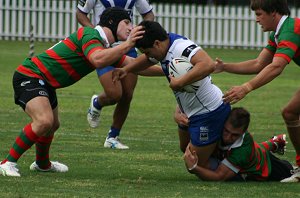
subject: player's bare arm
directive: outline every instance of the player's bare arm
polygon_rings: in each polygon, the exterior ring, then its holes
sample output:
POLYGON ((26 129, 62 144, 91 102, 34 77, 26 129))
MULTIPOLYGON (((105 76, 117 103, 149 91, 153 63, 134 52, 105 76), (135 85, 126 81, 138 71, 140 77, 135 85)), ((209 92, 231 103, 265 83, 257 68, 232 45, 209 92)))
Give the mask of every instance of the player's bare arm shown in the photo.
POLYGON ((191 63, 194 65, 192 69, 187 73, 181 77, 179 78, 175 78, 171 76, 170 77, 170 88, 176 91, 181 89, 185 86, 202 79, 206 77, 211 74, 214 70, 214 62, 204 50, 199 50, 191 59, 191 63))
POLYGON ((160 65, 154 65, 152 66, 151 66, 141 71, 135 73, 139 74, 138 75, 150 77, 159 76, 165 76, 165 75, 160 65))
POLYGON ((271 81, 281 74, 288 62, 287 60, 281 57, 274 57, 273 62, 265 67, 261 72, 249 81, 240 86, 236 86, 232 87, 229 91, 224 94, 223 99, 224 97, 224 102, 228 102, 232 104, 233 104, 244 98, 247 94, 253 90, 263 86, 271 81))
POLYGON ((119 45, 113 48, 103 49, 96 50, 90 55, 89 60, 96 68, 102 68, 106 66, 110 65, 116 62, 117 61, 132 48, 134 47, 136 40, 142 38, 144 31, 143 31, 141 26, 136 26, 136 27, 132 29, 129 36, 127 40, 119 45))
POLYGON ((143 19, 143 20, 154 21, 154 19, 155 17, 153 12, 151 11, 147 13, 142 15, 143 19))
POLYGON ((127 57, 126 58, 123 63, 122 66, 122 68, 116 68, 113 72, 112 76, 113 80, 113 82, 115 82, 125 77, 126 77, 127 73, 131 72, 132 73, 137 73, 146 69, 151 66, 155 65, 155 63, 151 62, 145 54, 143 54, 134 59, 127 57))
POLYGON ((224 181, 228 180, 232 178, 237 174, 223 164, 221 163, 216 170, 213 171, 209 169, 207 169, 197 165, 197 161, 198 161, 197 155, 195 151, 191 152, 189 148, 190 147, 187 147, 184 155, 184 159, 187 169, 192 173, 199 177, 200 179, 208 181, 224 181))
POLYGON ((263 49, 259 55, 256 59, 249 60, 237 63, 224 63, 220 58, 216 58, 215 66, 215 70, 214 73, 217 73, 225 71, 230 73, 241 74, 255 74, 259 73, 262 69, 271 63, 273 58, 273 53, 266 49, 263 49))
POLYGON ((91 27, 94 28, 94 26, 91 22, 89 18, 87 17, 87 13, 85 13, 81 11, 78 9, 77 9, 76 13, 76 17, 79 23, 83 26, 91 27))

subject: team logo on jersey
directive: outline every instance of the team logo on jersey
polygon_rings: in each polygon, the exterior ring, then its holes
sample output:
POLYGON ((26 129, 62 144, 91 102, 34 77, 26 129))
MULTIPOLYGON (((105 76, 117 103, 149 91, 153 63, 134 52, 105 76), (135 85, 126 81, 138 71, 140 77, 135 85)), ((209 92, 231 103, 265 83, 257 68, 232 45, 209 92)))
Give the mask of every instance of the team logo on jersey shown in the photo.
POLYGON ((209 134, 208 136, 209 129, 206 127, 202 127, 204 126, 200 127, 200 136, 199 137, 200 141, 208 141, 209 139, 209 134))
POLYGON ((44 96, 48 96, 48 93, 45 91, 39 91, 39 95, 44 96))
POLYGON ((43 86, 44 84, 45 86, 45 82, 43 80, 39 80, 39 84, 43 86))
POLYGON ((85 3, 86 5, 86 0, 79 0, 78 3, 80 6, 84 7, 85 3))
POLYGON ((19 85, 24 86, 25 86, 25 85, 30 83, 32 81, 24 81, 19 85))
POLYGON ((189 46, 183 51, 182 56, 183 56, 188 58, 191 52, 196 48, 197 48, 197 45, 194 44, 189 46))

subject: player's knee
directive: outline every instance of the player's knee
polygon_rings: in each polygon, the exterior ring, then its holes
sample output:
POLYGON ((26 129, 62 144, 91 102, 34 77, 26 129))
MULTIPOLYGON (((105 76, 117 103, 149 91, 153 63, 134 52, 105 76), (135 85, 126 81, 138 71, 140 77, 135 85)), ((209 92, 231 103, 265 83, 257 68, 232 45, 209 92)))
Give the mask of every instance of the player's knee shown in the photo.
POLYGON ((288 108, 284 108, 281 113, 284 120, 286 124, 286 126, 290 128, 299 127, 300 125, 299 115, 294 113, 290 111, 289 110, 288 108))
POLYGON ((37 132, 36 130, 36 132, 40 135, 45 135, 50 131, 51 131, 54 125, 54 121, 53 117, 49 116, 48 117, 46 116, 40 116, 39 118, 33 121, 33 122, 36 127, 37 132))
POLYGON ((284 120, 287 121, 291 121, 298 120, 299 116, 300 115, 297 115, 292 112, 286 107, 282 109, 281 114, 284 120))
POLYGON ((60 122, 59 121, 55 121, 52 127, 51 132, 52 133, 54 134, 55 130, 56 132, 60 126, 60 122))

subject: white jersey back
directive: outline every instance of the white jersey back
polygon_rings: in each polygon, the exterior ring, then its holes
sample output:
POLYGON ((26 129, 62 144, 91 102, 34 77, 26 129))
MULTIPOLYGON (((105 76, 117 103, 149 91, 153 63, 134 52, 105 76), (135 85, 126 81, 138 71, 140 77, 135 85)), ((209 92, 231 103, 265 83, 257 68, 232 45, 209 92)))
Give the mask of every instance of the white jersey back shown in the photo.
POLYGON ((93 10, 93 16, 92 23, 93 25, 97 25, 100 21, 100 17, 104 10, 109 7, 117 7, 115 6, 121 7, 130 12, 131 20, 133 16, 133 7, 136 7, 137 11, 142 15, 146 14, 151 11, 152 11, 152 7, 147 0, 79 0, 77 8, 81 11, 88 14, 89 13, 93 10))
MULTIPOLYGON (((222 98, 222 91, 218 87, 213 84, 211 80, 211 76, 208 76, 201 80, 201 84, 199 88, 196 93, 174 92, 174 94, 181 110, 183 112, 189 117, 196 115, 207 113, 212 111, 219 107, 223 103, 222 98)), ((161 64, 167 78, 169 75, 168 71, 167 66, 171 61, 174 58, 185 56, 190 61, 193 56, 199 50, 203 49, 190 40, 177 34, 169 33, 170 43, 170 47, 164 60, 161 61, 161 64)))

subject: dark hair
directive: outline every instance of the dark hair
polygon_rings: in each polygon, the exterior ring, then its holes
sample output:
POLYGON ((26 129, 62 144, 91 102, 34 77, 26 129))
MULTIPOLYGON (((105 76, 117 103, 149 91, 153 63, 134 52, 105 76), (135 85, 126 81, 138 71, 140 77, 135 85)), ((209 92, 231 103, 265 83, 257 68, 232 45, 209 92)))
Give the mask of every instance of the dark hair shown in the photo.
POLYGON ((142 38, 136 41, 136 47, 139 48, 149 48, 153 47, 155 40, 163 41, 167 39, 168 37, 168 35, 166 31, 158 22, 150 21, 143 21, 138 25, 144 27, 145 32, 142 38))
POLYGON ((229 123, 235 128, 239 128, 243 127, 243 131, 246 131, 248 128, 250 121, 250 113, 245 109, 241 107, 235 107, 237 108, 233 108, 230 113, 228 119, 229 123))
POLYGON ((110 7, 106 9, 105 9, 100 17, 100 21, 99 24, 100 26, 109 28, 112 32, 113 35, 115 39, 115 41, 118 41, 117 34, 117 30, 119 22, 125 19, 131 20, 129 12, 124 9, 120 7, 110 7))
POLYGON ((261 9, 269 14, 269 13, 276 12, 282 15, 290 15, 290 10, 288 6, 287 0, 251 0, 250 5, 250 6, 253 11, 260 9, 261 9))

